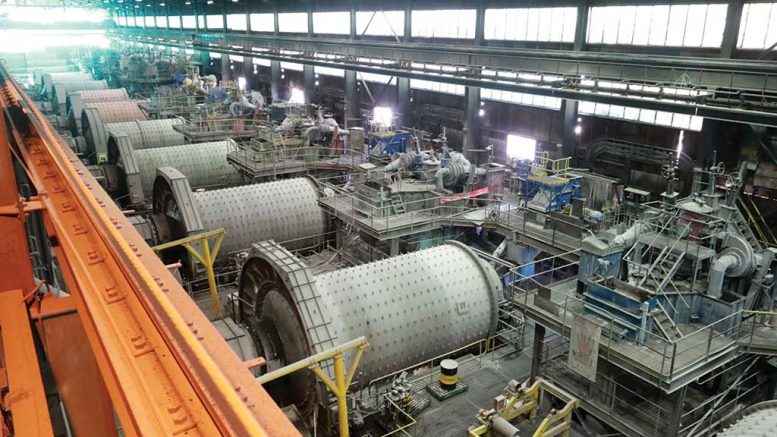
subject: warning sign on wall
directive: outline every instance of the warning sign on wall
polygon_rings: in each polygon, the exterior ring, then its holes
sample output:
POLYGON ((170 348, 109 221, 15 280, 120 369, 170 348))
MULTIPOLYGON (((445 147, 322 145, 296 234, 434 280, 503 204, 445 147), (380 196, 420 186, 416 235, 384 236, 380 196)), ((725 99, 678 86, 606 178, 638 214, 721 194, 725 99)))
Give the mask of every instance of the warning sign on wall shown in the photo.
POLYGON ((601 327, 597 324, 577 314, 572 321, 569 351, 568 367, 587 379, 595 382, 601 331, 601 327))

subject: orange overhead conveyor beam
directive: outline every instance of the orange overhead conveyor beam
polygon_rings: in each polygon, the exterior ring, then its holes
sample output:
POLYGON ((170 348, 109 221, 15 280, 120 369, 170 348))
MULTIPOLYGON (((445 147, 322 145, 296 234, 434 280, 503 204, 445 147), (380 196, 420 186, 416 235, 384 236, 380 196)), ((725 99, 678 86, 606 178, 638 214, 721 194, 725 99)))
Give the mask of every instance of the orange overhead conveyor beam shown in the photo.
MULTIPOLYGON (((291 423, 176 281, 78 159, 52 130, 4 68, 0 65, 0 106, 10 121, 8 128, 28 177, 34 186, 44 214, 46 227, 94 357, 125 435, 205 435, 274 436, 299 435, 291 423)), ((0 276, 14 273, 0 270, 0 276)))

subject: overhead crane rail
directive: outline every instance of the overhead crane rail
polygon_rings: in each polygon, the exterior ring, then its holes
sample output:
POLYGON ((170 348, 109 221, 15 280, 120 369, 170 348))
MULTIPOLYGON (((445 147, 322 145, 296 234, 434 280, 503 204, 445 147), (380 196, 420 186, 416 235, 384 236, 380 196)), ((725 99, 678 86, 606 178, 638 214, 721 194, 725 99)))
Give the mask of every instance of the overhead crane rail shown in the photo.
MULTIPOLYGON (((192 301, 74 154, 53 131, 4 66, 0 63, 0 108, 8 123, 9 138, 2 136, 0 147, 9 147, 19 160, 37 194, 45 219, 46 227, 70 293, 115 412, 125 435, 171 435, 185 433, 189 435, 299 435, 291 423, 192 301)), ((23 201, 16 206, 21 217, 23 201)), ((66 407, 72 399, 62 399, 66 407)), ((58 298, 45 295, 44 300, 58 298)))

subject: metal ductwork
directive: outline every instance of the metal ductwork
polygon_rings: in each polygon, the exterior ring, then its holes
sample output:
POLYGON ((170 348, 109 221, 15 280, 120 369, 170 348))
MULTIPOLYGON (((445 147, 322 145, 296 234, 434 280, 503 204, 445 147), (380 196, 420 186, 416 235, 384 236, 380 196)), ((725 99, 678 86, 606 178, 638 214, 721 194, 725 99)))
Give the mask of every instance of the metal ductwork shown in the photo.
POLYGON ((41 84, 44 97, 51 101, 52 97, 53 84, 56 82, 64 82, 87 81, 92 80, 92 76, 87 73, 73 72, 66 72, 64 73, 46 73, 41 76, 41 84))
POLYGON ((52 110, 62 116, 67 115, 67 105, 66 105, 68 94, 75 91, 94 90, 108 90, 108 83, 104 80, 85 80, 83 81, 55 82, 52 85, 52 110))
MULTIPOLYGON (((240 273, 239 288, 241 322, 246 324, 267 363, 268 372, 361 336, 366 336, 370 344, 361 361, 354 381, 359 388, 375 379, 487 338, 495 332, 498 319, 497 303, 502 294, 502 285, 494 269, 463 244, 451 241, 436 247, 376 262, 314 276, 305 264, 284 248, 271 240, 255 244, 240 273)), ((265 388, 281 405, 295 403, 305 415, 310 413, 316 400, 315 381, 311 371, 301 371, 267 384, 265 388)), ((346 357, 346 368, 350 367, 350 357, 346 357)))
POLYGON ((158 167, 172 166, 188 177, 191 187, 210 187, 236 184, 241 181, 240 175, 235 168, 228 163, 226 157, 229 150, 228 141, 179 145, 168 147, 152 148, 136 150, 128 135, 116 135, 112 133, 108 145, 108 166, 106 166, 109 192, 116 198, 129 205, 138 205, 151 199, 158 167))
POLYGON ((712 297, 719 298, 722 296, 723 285, 725 277, 742 277, 750 274, 755 270, 756 264, 756 260, 755 253, 752 247, 745 238, 735 234, 730 233, 725 236, 724 247, 712 264, 709 274, 709 280, 707 294, 712 297))
POLYGON ((68 92, 65 105, 65 115, 68 119, 68 126, 71 133, 75 136, 81 135, 81 116, 85 104, 97 102, 130 100, 127 91, 123 88, 118 89, 86 90, 72 92, 68 92))
POLYGON ((305 177, 214 190, 193 192, 189 180, 177 169, 170 167, 158 168, 153 188, 153 211, 155 220, 167 220, 173 240, 210 230, 224 228, 226 232, 219 253, 219 259, 232 252, 248 248, 254 242, 272 239, 282 242, 291 249, 309 247, 320 241, 320 236, 328 231, 328 219, 317 202, 322 193, 314 179, 305 177))
POLYGON ((101 163, 107 160, 108 125, 114 123, 147 120, 146 116, 140 109, 136 101, 108 101, 106 102, 95 102, 86 104, 82 112, 81 120, 82 132, 85 142, 87 160, 91 162, 101 163))

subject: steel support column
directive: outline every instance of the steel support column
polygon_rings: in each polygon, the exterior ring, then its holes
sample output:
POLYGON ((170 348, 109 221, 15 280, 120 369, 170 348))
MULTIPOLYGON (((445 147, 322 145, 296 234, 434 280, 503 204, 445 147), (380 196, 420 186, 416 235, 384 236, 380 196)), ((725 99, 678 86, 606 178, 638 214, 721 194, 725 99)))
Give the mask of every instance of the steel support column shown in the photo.
POLYGON ((410 81, 408 78, 397 77, 397 107, 400 117, 400 124, 404 126, 409 125, 411 120, 410 113, 411 109, 410 100, 411 96, 410 81))
MULTIPOLYGON (((40 302, 39 313, 35 324, 42 339, 48 361, 57 384, 58 390, 68 416, 68 422, 76 435, 93 436, 104 435, 116 435, 116 425, 112 403, 104 379, 96 376, 100 371, 82 323, 74 308, 76 304, 74 297, 59 298, 48 295, 40 302)), ((69 276, 65 280, 72 280, 69 270, 62 273, 69 276)))
POLYGON ((9 412, 13 427, 9 430, 6 423, 0 424, 0 431, 13 435, 53 435, 51 421, 36 352, 23 291, 19 289, 12 290, 0 289, 0 370, 4 376, 0 384, 4 393, 0 404, 4 410, 4 419, 9 412))
POLYGON ((481 88, 472 86, 466 88, 466 104, 464 126, 464 137, 463 152, 468 158, 472 159, 476 158, 467 153, 471 150, 480 148, 481 134, 481 119, 479 115, 481 96, 481 88))
POLYGON ((221 69, 222 81, 226 81, 233 80, 234 75, 231 68, 231 62, 228 55, 222 55, 220 61, 221 65, 221 69))
POLYGON ((481 0, 478 5, 476 9, 476 21, 475 34, 474 41, 475 45, 483 45, 485 40, 484 36, 485 30, 485 8, 482 0, 481 0))
POLYGON ((355 7, 357 3, 356 1, 352 0, 349 9, 349 15, 350 27, 349 38, 352 40, 356 39, 356 12, 355 7))
POLYGON ((667 428, 665 434, 669 436, 678 435, 681 425, 681 420, 684 408, 685 399, 688 386, 687 385, 676 391, 672 396, 673 398, 672 406, 669 413, 667 428))
POLYGON ((33 273, 28 244, 24 223, 25 216, 16 183, 9 133, 6 128, 5 119, 0 112, 0 182, 0 207, 7 210, 7 214, 0 214, 0 257, 7 272, 11 272, 15 274, 0 274, 0 290, 6 290, 21 289, 25 294, 34 288, 33 273))
POLYGON ((721 48, 720 56, 723 58, 731 58, 737 46, 741 19, 743 8, 743 0, 732 0, 728 2, 728 7, 721 48))
POLYGON ((307 20, 308 26, 307 33, 308 37, 313 37, 314 33, 313 24, 313 12, 315 8, 314 7, 314 0, 308 0, 307 13, 307 20))
POLYGON ((540 369, 543 359, 543 354, 545 345, 544 341, 546 330, 544 326, 535 323, 534 328, 534 334, 532 354, 531 371, 529 380, 532 384, 540 375, 540 369))
POLYGON ((403 40, 405 42, 410 42, 412 38, 412 2, 409 0, 407 0, 406 7, 405 5, 403 40))
POLYGON ((345 70, 345 87, 344 91, 346 110, 344 117, 346 121, 345 127, 348 127, 352 125, 346 120, 350 119, 358 119, 360 114, 359 98, 358 89, 358 84, 356 72, 352 70, 345 70))
POLYGON ((577 17, 574 42, 573 47, 573 51, 580 51, 584 50, 586 41, 588 23, 588 19, 590 7, 588 0, 584 0, 577 3, 577 17))
POLYGON ((273 60, 270 65, 271 73, 271 86, 270 84, 272 101, 276 102, 282 100, 281 89, 282 85, 280 61, 273 60))
POLYGON ((577 125, 578 111, 578 101, 565 99, 562 104, 563 121, 562 126, 562 148, 564 157, 573 157, 575 153, 575 149, 577 145, 578 139, 577 134, 573 131, 577 125))
POLYGON ((249 57, 244 57, 243 70, 243 75, 246 80, 246 87, 245 91, 249 91, 249 90, 253 89, 253 85, 255 80, 255 77, 253 63, 253 58, 249 57))
POLYGON ((697 154, 697 165, 707 168, 714 164, 712 161, 712 157, 719 139, 721 122, 713 119, 705 118, 702 124, 700 145, 697 154))
POLYGON ((305 103, 315 103, 317 102, 315 81, 316 82, 315 74, 313 65, 305 64, 303 67, 304 87, 305 103))

